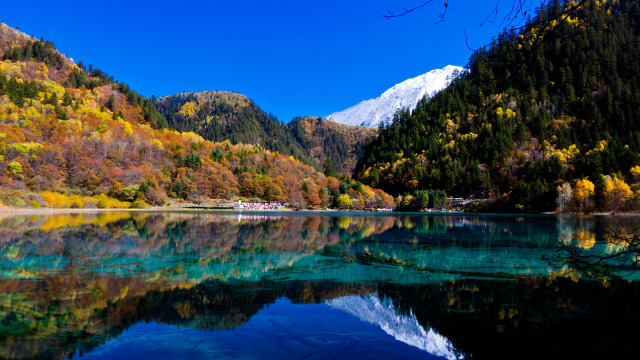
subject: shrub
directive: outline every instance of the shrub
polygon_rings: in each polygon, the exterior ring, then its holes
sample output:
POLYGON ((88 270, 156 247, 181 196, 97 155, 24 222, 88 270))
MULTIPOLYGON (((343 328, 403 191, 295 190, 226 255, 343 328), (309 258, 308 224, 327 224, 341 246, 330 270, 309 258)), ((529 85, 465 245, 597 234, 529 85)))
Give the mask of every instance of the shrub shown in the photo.
POLYGON ((41 195, 47 207, 52 208, 67 208, 71 207, 72 203, 70 198, 63 194, 55 193, 51 191, 43 191, 41 195))
POLYGON ((130 208, 132 203, 120 201, 116 199, 111 198, 104 194, 100 194, 93 197, 93 198, 97 203, 98 208, 104 209, 125 208, 130 208))
POLYGON ((131 204, 131 208, 138 209, 142 209, 151 206, 144 201, 140 199, 137 199, 131 204))

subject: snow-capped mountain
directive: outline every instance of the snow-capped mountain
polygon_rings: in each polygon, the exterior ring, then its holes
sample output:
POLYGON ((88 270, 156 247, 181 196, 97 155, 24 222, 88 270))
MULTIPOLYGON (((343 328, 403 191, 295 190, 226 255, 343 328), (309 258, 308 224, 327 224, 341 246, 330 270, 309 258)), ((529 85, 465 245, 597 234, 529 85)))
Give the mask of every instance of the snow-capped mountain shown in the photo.
POLYGON ((333 308, 342 310, 366 322, 377 325, 388 334, 392 336, 397 340, 420 349, 438 357, 446 358, 448 360, 456 360, 463 359, 464 356, 457 354, 451 342, 431 328, 426 329, 421 325, 413 314, 406 316, 401 316, 396 313, 393 303, 389 301, 383 301, 376 295, 367 295, 365 296, 349 296, 327 301, 326 303, 333 308))
POLYGON ((464 68, 457 66, 449 65, 442 69, 433 70, 427 73, 405 81, 392 87, 386 91, 378 98, 364 101, 346 110, 334 113, 326 117, 326 119, 347 125, 376 127, 383 121, 391 120, 398 109, 403 109, 408 108, 412 111, 424 96, 431 97, 441 90, 448 86, 458 75, 464 71, 464 68))

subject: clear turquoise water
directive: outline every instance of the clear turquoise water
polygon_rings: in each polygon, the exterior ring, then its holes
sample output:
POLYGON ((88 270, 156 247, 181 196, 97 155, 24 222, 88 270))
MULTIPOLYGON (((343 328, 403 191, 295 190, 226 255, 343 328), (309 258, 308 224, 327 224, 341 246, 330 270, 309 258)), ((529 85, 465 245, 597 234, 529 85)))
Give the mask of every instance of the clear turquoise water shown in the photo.
POLYGON ((620 250, 606 242, 607 228, 621 231, 638 226, 637 218, 469 215, 368 214, 146 213, 109 212, 92 214, 67 214, 44 216, 5 216, 0 219, 0 358, 20 359, 77 357, 106 359, 243 358, 250 359, 423 358, 608 358, 629 355, 640 332, 636 326, 640 312, 638 274, 625 266, 614 268, 608 276, 590 277, 566 266, 550 266, 544 258, 554 254, 560 241, 592 254, 609 254, 620 250))

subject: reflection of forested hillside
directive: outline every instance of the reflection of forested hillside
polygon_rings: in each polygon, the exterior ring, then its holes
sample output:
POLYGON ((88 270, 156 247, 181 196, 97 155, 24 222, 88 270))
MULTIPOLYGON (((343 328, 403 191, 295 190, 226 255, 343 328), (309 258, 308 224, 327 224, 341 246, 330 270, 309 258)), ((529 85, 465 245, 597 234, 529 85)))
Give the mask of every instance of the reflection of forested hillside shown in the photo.
POLYGON ((408 287, 385 284, 378 288, 379 295, 393 299, 397 309, 404 314, 414 314, 422 324, 431 326, 451 341, 456 349, 468 354, 472 354, 474 359, 542 359, 546 358, 589 359, 626 358, 635 351, 637 334, 635 330, 640 312, 640 305, 635 301, 640 295, 640 283, 624 281, 618 282, 579 281, 561 276, 553 276, 548 278, 531 277, 515 281, 493 281, 463 280, 412 286, 408 287))
POLYGON ((390 298, 405 311, 412 311, 425 326, 432 325, 466 352, 494 354, 473 336, 477 331, 525 346, 531 333, 556 334, 559 328, 574 326, 581 313, 611 314, 617 320, 624 314, 638 314, 636 306, 624 304, 625 299, 639 298, 635 283, 610 285, 609 281, 581 279, 579 274, 550 268, 540 257, 546 251, 554 251, 560 239, 588 249, 607 248, 600 240, 603 225, 619 228, 635 223, 633 219, 537 218, 438 216, 343 216, 257 215, 194 213, 116 213, 50 215, 0 217, 0 358, 60 357, 79 349, 89 349, 141 320, 205 329, 227 329, 243 324, 264 306, 283 296, 302 303, 315 303, 349 295, 378 292, 390 298))
MULTIPOLYGON (((574 282, 563 278, 548 279, 532 278, 517 282, 449 281, 420 285, 396 285, 382 282, 374 285, 364 285, 327 281, 258 282, 233 280, 226 282, 215 281, 203 283, 188 289, 155 290, 140 296, 131 296, 106 304, 103 309, 94 311, 75 332, 64 327, 52 335, 43 331, 26 336, 14 336, 11 342, 4 336, 0 356, 4 358, 30 358, 37 357, 58 358, 77 351, 87 352, 136 323, 144 321, 208 330, 224 330, 240 326, 251 319, 257 312, 281 297, 286 297, 297 303, 318 303, 346 296, 376 293, 392 302, 400 315, 414 314, 425 329, 433 328, 450 340, 456 349, 475 358, 542 358, 550 352, 568 358, 602 358, 626 354, 631 350, 633 333, 628 331, 640 312, 639 305, 627 300, 640 296, 640 288, 637 283, 574 282), (595 334, 599 337, 597 344, 590 340, 595 334)), ((7 334, 6 317, 2 324, 3 336, 7 334)), ((55 302, 49 305, 49 309, 56 306, 55 302)))

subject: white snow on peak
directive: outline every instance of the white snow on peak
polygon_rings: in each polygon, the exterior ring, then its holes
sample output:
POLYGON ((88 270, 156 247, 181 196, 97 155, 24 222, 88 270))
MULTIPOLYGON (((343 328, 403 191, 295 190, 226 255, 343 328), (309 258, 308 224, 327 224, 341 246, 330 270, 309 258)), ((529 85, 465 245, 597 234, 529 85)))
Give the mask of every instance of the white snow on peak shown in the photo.
POLYGON ((407 316, 398 315, 395 310, 392 302, 388 301, 381 301, 377 295, 367 295, 365 296, 349 296, 327 301, 326 303, 333 308, 342 310, 366 322, 377 325, 388 334, 392 336, 397 340, 425 351, 433 355, 451 360, 464 359, 463 355, 457 355, 451 342, 431 328, 426 329, 419 323, 414 314, 407 316))
POLYGON ((400 83, 387 90, 379 98, 363 101, 356 105, 343 111, 333 113, 325 118, 329 120, 347 125, 376 127, 383 121, 391 121, 396 111, 400 109, 407 109, 411 110, 415 109, 420 100, 425 96, 429 98, 448 86, 457 76, 466 70, 462 67, 450 65, 440 69, 432 70, 427 73, 400 83))

